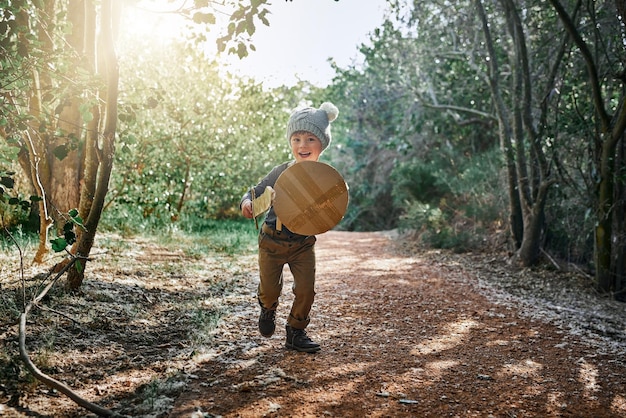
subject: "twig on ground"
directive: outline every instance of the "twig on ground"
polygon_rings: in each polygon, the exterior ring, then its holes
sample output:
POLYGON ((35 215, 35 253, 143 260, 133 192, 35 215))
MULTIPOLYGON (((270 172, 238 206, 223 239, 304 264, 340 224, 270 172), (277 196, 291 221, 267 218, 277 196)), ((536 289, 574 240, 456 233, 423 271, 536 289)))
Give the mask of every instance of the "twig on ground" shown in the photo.
MULTIPOLYGON (((22 280, 23 308, 19 318, 19 345, 20 357, 31 374, 37 379, 49 387, 63 393, 80 406, 100 416, 120 416, 116 413, 91 402, 90 402, 81 397, 66 385, 42 372, 37 367, 31 360, 26 347, 26 318, 31 309, 36 306, 45 296, 58 280, 79 258, 70 254, 72 258, 56 275, 41 292, 28 303, 26 303, 26 298, 25 281, 23 277, 23 257, 21 249, 19 245, 12 235, 7 231, 9 236, 18 248, 20 256, 20 273, 22 280)), ((52 275, 52 271, 47 274, 48 278, 52 275)))
POLYGON ((81 325, 80 324, 80 322, 68 315, 64 313, 48 307, 40 305, 36 305, 39 309, 47 311, 52 312, 71 321, 75 324, 81 325))
POLYGON ((20 316, 20 322, 19 343, 20 355, 27 368, 33 376, 46 385, 64 394, 74 401, 75 403, 84 408, 101 416, 117 416, 114 412, 99 406, 86 400, 78 395, 63 383, 51 377, 40 371, 30 359, 25 345, 26 325, 26 319, 27 313, 23 312, 20 316))
POLYGON ((558 271, 562 270, 561 266, 542 248, 541 247, 541 251, 546 257, 555 267, 558 271))

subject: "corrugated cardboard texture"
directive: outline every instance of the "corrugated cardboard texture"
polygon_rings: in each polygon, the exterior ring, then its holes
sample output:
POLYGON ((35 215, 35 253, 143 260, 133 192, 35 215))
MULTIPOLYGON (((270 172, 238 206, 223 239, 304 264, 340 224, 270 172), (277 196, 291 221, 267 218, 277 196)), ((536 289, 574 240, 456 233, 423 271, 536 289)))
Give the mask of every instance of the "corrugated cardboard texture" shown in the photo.
POLYGON ((290 231, 303 235, 313 235, 320 234, 329 230, 336 226, 344 216, 348 203, 348 188, 343 178, 333 167, 324 163, 308 161, 304 161, 293 165, 283 172, 275 184, 276 196, 274 203, 274 210, 281 221, 290 231))

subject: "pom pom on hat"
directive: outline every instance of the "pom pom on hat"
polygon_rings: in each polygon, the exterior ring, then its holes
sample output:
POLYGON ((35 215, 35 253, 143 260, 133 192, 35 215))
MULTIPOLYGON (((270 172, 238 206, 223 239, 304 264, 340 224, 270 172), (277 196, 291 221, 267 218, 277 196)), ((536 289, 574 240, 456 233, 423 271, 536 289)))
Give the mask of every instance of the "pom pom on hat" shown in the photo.
POLYGON ((319 109, 310 107, 294 110, 291 114, 287 127, 287 138, 289 142, 291 137, 294 132, 303 131, 310 132, 320 139, 322 146, 322 150, 326 149, 329 145, 331 141, 330 123, 336 119, 339 112, 336 106, 329 102, 323 102, 319 109))
POLYGON ((337 107, 333 104, 329 102, 325 102, 320 106, 320 110, 322 110, 326 112, 328 116, 328 121, 330 122, 334 121, 337 117, 339 112, 337 107))

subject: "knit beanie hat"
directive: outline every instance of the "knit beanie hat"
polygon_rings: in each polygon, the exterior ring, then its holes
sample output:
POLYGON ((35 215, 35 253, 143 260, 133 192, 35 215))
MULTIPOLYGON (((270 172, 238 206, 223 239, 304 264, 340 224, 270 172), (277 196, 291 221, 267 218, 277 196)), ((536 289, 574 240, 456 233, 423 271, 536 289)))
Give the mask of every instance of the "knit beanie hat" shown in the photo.
POLYGON ((324 102, 319 109, 308 107, 294 110, 291 114, 287 127, 287 138, 289 142, 293 133, 299 131, 305 131, 313 134, 320 139, 322 146, 322 150, 326 149, 329 145, 331 141, 330 123, 337 118, 339 112, 336 106, 329 102, 324 102))

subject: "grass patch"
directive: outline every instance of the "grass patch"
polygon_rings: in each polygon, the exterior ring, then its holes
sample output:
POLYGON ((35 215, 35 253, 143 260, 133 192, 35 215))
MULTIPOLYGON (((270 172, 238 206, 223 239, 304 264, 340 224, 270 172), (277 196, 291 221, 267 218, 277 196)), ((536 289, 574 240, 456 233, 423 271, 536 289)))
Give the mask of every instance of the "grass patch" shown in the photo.
POLYGON ((249 220, 196 220, 193 224, 187 223, 179 225, 179 229, 175 229, 165 238, 171 240, 166 244, 176 246, 183 249, 186 254, 191 256, 217 252, 218 253, 230 255, 243 254, 248 254, 256 250, 257 236, 258 232, 255 228, 253 222, 249 220))
POLYGON ((39 237, 37 233, 24 231, 21 227, 18 227, 11 231, 10 232, 10 237, 6 230, 2 230, 0 233, 0 253, 17 253, 15 242, 23 249, 26 248, 32 248, 38 244, 39 237))

